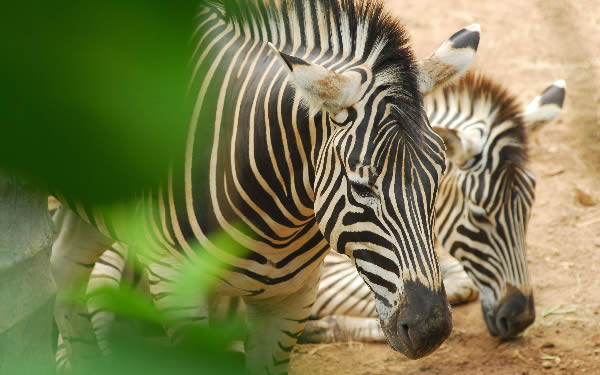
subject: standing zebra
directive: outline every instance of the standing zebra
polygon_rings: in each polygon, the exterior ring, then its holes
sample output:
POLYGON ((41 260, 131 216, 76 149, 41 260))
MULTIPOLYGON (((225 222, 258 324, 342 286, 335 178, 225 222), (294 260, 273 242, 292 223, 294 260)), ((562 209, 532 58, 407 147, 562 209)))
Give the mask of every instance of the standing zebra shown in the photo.
MULTIPOLYGON (((242 296, 247 308, 247 319, 257 333, 245 342, 248 368, 275 374, 286 370, 291 351, 304 326, 314 302, 322 261, 330 248, 349 256, 374 295, 381 323, 391 346, 411 358, 424 356, 437 348, 451 332, 451 318, 433 243, 434 203, 445 165, 444 144, 428 124, 421 94, 463 72, 472 60, 480 36, 477 26, 458 32, 431 57, 417 65, 401 25, 383 10, 381 2, 342 0, 294 1, 204 1, 199 10, 193 75, 189 90, 196 99, 187 134, 184 159, 176 161, 161 186, 143 191, 135 205, 128 205, 116 213, 62 199, 69 207, 56 214, 61 229, 53 250, 53 269, 59 289, 66 289, 76 280, 85 281, 102 252, 117 240, 142 254, 150 266, 151 288, 165 287, 158 302, 167 305, 177 268, 187 265, 224 264, 224 270, 210 274, 214 295, 242 296), (213 236, 227 239, 225 248, 213 236), (206 148, 204 139, 213 140, 206 148)), ((86 310, 65 301, 62 291, 57 297, 56 320, 75 368, 92 346, 88 344, 93 335, 86 310)), ((194 313, 197 320, 208 320, 208 302, 199 308, 195 303, 187 311, 185 306, 177 313, 194 313)), ((177 316, 173 316, 171 332, 177 333, 177 316)))
MULTIPOLYGON (((521 110, 516 101, 507 91, 483 76, 468 73, 457 83, 431 93, 425 97, 426 110, 433 128, 446 142, 448 163, 447 172, 442 181, 436 206, 436 236, 443 248, 459 260, 480 292, 484 319, 491 335, 506 338, 520 333, 535 320, 534 303, 525 254, 525 236, 534 196, 535 181, 531 172, 526 169, 526 129, 553 119, 560 114, 565 96, 565 81, 557 81, 531 102, 525 109, 521 110)), ((308 322, 303 340, 321 342, 346 340, 385 341, 376 318, 374 302, 346 256, 331 253, 327 256, 316 302, 313 308, 313 318, 322 319, 308 322)))

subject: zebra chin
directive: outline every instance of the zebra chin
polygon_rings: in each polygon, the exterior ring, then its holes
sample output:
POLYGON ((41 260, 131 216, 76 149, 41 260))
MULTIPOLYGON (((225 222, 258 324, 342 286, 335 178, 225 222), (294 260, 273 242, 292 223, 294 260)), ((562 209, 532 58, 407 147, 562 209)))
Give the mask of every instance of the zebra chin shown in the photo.
POLYGON ((482 302, 482 307, 485 323, 491 336, 498 336, 504 339, 513 338, 522 332, 534 322, 535 318, 535 313, 534 298, 532 293, 524 293, 511 285, 507 285, 506 290, 503 297, 496 306, 492 307, 482 302))
POLYGON ((434 291, 429 289, 419 282, 410 281, 404 284, 404 293, 400 306, 385 320, 381 319, 381 326, 391 347, 411 359, 418 359, 431 353, 439 347, 448 337, 452 330, 452 318, 445 290, 434 291))

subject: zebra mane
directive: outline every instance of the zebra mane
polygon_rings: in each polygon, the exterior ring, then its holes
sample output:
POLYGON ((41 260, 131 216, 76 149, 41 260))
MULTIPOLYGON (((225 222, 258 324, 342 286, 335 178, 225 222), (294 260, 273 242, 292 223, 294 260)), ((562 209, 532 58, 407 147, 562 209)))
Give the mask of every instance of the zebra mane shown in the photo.
MULTIPOLYGON (((511 139, 513 146, 506 146, 502 149, 501 158, 504 162, 511 163, 523 168, 527 160, 527 130, 522 115, 522 108, 515 96, 511 95, 505 88, 491 79, 480 73, 467 72, 459 81, 442 89, 445 97, 458 96, 465 94, 469 97, 471 107, 463 110, 476 111, 478 105, 483 105, 486 109, 488 120, 492 120, 487 123, 489 127, 487 135, 493 134, 492 130, 509 120, 513 124, 510 128, 500 133, 496 138, 511 139)), ((493 142, 485 142, 491 145, 498 141, 494 140, 493 142)))
POLYGON ((216 6, 220 9, 227 23, 233 25, 239 33, 264 41, 270 41, 283 52, 300 57, 307 55, 309 60, 317 57, 316 64, 335 53, 349 63, 352 59, 357 62, 351 66, 367 63, 373 71, 377 84, 386 88, 386 92, 399 116, 415 120, 420 118, 421 114, 410 112, 422 106, 422 98, 417 85, 417 69, 414 55, 409 43, 408 35, 398 19, 385 9, 382 0, 205 0, 204 4, 216 6))

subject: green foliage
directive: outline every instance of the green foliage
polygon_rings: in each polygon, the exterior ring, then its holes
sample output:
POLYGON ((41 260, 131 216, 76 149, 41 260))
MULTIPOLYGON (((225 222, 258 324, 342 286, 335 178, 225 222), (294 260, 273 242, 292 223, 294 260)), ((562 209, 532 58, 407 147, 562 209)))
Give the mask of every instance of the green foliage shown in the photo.
POLYGON ((97 363, 90 370, 86 369, 85 374, 127 374, 138 373, 162 375, 166 373, 183 374, 245 374, 243 355, 230 351, 232 341, 245 337, 245 329, 242 324, 234 320, 215 325, 205 326, 194 326, 187 328, 182 336, 178 337, 179 343, 175 345, 170 344, 160 328, 166 317, 142 296, 126 287, 119 290, 101 290, 109 311, 117 312, 120 321, 111 334, 110 343, 113 353, 108 360, 97 363))
MULTIPOLYGON (((179 344, 170 344, 161 328, 166 318, 150 301, 138 292, 126 287, 120 289, 105 289, 97 292, 106 304, 107 310, 117 313, 117 322, 109 338, 112 354, 106 358, 100 358, 95 362, 89 362, 89 366, 76 372, 85 375, 105 374, 118 375, 145 374, 149 375, 180 374, 246 374, 243 355, 230 350, 233 341, 245 337, 245 327, 236 320, 209 326, 189 327, 179 339, 179 344)), ((17 368, 9 370, 12 375, 30 375, 32 367, 38 369, 35 374, 52 374, 54 369, 49 369, 42 364, 37 366, 29 364, 27 372, 17 368)))
POLYGON ((165 174, 169 160, 182 150, 187 122, 186 93, 189 77, 189 64, 192 48, 190 43, 198 1, 192 0, 169 2, 153 0, 135 1, 131 0, 119 1, 108 0, 99 2, 60 1, 56 2, 18 1, 4 4, 0 21, 0 32, 4 35, 0 63, 0 105, 2 109, 2 135, 0 139, 0 168, 15 170, 74 198, 98 201, 112 201, 139 191, 139 187, 153 184, 165 174))

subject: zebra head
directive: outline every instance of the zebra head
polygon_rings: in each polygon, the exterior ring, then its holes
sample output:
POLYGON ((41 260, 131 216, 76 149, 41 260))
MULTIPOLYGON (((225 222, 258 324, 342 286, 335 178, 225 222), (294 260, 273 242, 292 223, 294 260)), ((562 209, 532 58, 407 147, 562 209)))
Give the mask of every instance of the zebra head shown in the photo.
POLYGON ((534 202, 535 178, 526 166, 526 126, 550 120, 560 113, 565 93, 564 82, 560 81, 549 88, 523 111, 505 90, 483 77, 470 74, 457 84, 431 94, 425 100, 434 129, 443 138, 447 148, 448 172, 441 185, 437 209, 437 232, 442 245, 462 263, 480 291, 483 313, 490 335, 508 338, 521 332, 535 320, 534 300, 527 266, 525 236, 532 206, 534 202))
MULTIPOLYGON (((392 347, 410 358, 419 358, 436 349, 449 336, 452 325, 451 316, 433 244, 434 211, 436 195, 445 167, 444 145, 430 127, 423 107, 422 94, 462 73, 473 59, 479 39, 479 25, 474 25, 456 33, 429 58, 416 65, 406 39, 400 31, 396 40, 367 36, 367 26, 358 38, 371 38, 372 49, 363 60, 347 58, 323 63, 298 58, 275 50, 275 54, 289 70, 289 78, 309 110, 316 145, 314 151, 314 211, 319 228, 333 249, 349 256, 374 295, 381 324, 392 347)), ((400 30, 394 20, 389 25, 400 30)))

